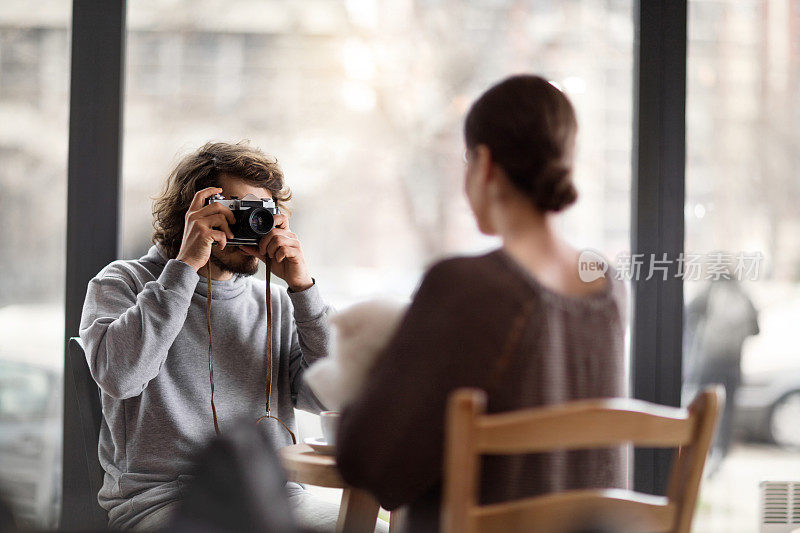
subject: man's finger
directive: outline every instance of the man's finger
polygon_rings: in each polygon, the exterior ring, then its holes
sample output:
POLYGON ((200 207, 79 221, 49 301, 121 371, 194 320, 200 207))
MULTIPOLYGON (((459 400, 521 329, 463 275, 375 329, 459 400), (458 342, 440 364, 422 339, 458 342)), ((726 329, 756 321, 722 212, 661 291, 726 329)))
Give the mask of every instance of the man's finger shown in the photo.
POLYGON ((277 250, 281 245, 281 241, 283 237, 279 235, 274 235, 269 241, 266 247, 265 254, 270 257, 274 257, 277 250))
POLYGON ((299 242, 286 236, 278 235, 271 240, 268 245, 266 253, 271 257, 275 256, 275 254, 279 248, 290 247, 299 247, 299 242))
POLYGON ((189 208, 188 212, 196 211, 202 208, 204 203, 206 199, 214 195, 222 192, 222 189, 217 187, 208 187, 197 192, 194 196, 189 208))
POLYGON ((276 228, 288 229, 288 223, 289 219, 287 215, 281 212, 274 215, 274 224, 276 228))
POLYGON ((276 258, 279 258, 277 262, 282 262, 287 259, 293 259, 299 255, 299 249, 294 247, 290 247, 281 247, 276 253, 276 258))
POLYGON ((211 231, 211 235, 215 242, 218 246, 220 250, 224 249, 227 244, 227 237, 223 231, 212 229, 211 231))
POLYGON ((233 238, 233 234, 228 224, 227 218, 221 213, 215 213, 204 217, 199 217, 195 219, 195 222, 210 228, 218 228, 225 232, 228 238, 233 238))
POLYGON ((295 239, 297 238, 295 234, 290 231, 290 230, 282 228, 273 228, 264 238, 268 240, 275 237, 280 236, 295 239))
POLYGON ((234 214, 228 207, 217 202, 204 206, 193 212, 190 216, 194 218, 206 217, 215 214, 220 214, 224 216, 230 224, 234 224, 236 220, 234 214))
POLYGON ((275 228, 263 237, 259 243, 259 249, 263 255, 265 254, 270 242, 274 239, 279 236, 285 236, 296 240, 296 235, 287 229, 275 228))
POLYGON ((272 240, 275 236, 275 234, 271 232, 266 235, 259 241, 258 248, 261 255, 266 255, 267 248, 272 240))

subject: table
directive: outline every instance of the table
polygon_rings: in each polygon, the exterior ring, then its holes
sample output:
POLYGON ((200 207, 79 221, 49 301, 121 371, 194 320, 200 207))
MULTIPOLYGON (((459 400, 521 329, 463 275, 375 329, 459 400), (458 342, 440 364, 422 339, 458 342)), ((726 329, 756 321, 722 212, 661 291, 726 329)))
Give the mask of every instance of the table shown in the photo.
POLYGON ((342 488, 343 492, 337 525, 337 532, 358 533, 373 533, 377 520, 379 504, 371 494, 363 490, 350 487, 343 481, 337 469, 335 458, 331 456, 319 454, 313 451, 311 447, 305 444, 297 444, 279 449, 279 454, 289 480, 312 485, 331 488, 342 488))

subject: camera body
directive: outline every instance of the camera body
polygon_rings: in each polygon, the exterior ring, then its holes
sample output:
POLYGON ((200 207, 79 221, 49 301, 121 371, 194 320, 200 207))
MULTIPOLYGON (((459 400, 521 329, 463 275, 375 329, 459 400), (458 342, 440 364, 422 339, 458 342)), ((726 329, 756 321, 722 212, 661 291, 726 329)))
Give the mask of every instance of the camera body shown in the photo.
POLYGON ((227 245, 235 245, 258 246, 260 239, 274 228, 274 215, 278 214, 279 210, 272 198, 259 198, 250 193, 241 199, 234 196, 226 198, 219 194, 215 194, 214 196, 207 198, 205 204, 219 203, 227 207, 232 211, 235 218, 235 223, 228 226, 235 237, 227 240, 227 245))

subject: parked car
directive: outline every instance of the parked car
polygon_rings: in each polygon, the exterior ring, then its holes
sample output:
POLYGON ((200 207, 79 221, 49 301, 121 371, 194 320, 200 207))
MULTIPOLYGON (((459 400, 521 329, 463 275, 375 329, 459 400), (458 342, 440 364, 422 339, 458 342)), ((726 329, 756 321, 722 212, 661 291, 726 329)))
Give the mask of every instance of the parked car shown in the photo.
POLYGON ((756 374, 744 374, 742 385, 737 393, 734 426, 739 434, 744 438, 774 443, 782 447, 800 450, 800 366, 760 372, 756 374))
POLYGON ((64 343, 63 339, 64 323, 63 306, 57 303, 11 305, 0 308, 0 489, 6 502, 10 504, 20 526, 33 529, 54 529, 57 525, 60 504, 61 482, 62 406, 64 343))
POLYGON ((25 363, 0 361, 0 490, 11 508, 20 526, 42 528, 53 527, 57 524, 60 495, 61 413, 61 379, 59 374, 49 369, 25 363))

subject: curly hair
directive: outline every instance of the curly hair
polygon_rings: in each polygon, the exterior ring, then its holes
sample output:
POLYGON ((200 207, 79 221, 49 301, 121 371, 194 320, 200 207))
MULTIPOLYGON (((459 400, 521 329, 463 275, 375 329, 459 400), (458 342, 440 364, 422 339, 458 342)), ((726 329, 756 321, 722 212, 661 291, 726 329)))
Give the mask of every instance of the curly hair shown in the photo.
POLYGON ((152 242, 161 246, 170 259, 176 257, 179 251, 185 226, 185 216, 197 191, 219 185, 221 175, 228 175, 269 190, 278 207, 284 210, 291 197, 291 191, 286 187, 283 173, 276 158, 267 155, 259 149, 251 146, 246 140, 235 144, 219 142, 207 143, 196 151, 184 157, 170 173, 160 196, 154 198, 153 211, 153 219, 154 232, 152 242))

